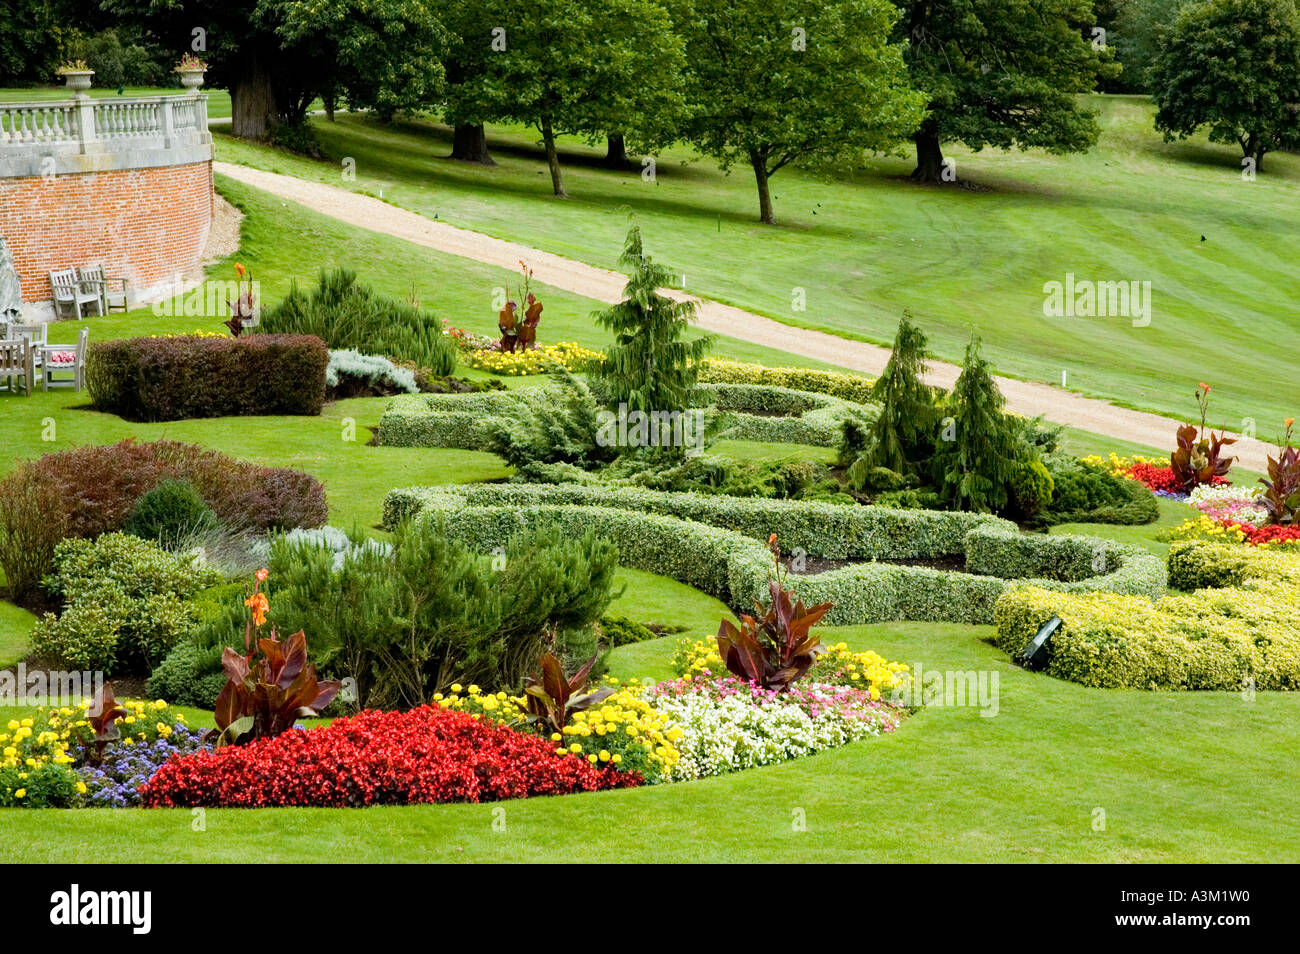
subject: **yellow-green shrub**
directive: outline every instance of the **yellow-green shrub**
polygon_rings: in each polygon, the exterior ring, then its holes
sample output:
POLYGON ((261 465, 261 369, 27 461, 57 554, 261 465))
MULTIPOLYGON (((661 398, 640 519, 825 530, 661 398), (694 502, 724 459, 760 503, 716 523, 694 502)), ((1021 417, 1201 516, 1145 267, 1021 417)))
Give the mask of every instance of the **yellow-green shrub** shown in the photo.
POLYGON ((701 363, 698 379, 700 383, 726 383, 776 386, 826 394, 856 403, 870 403, 873 379, 858 375, 825 370, 784 367, 767 367, 763 365, 711 358, 701 363))

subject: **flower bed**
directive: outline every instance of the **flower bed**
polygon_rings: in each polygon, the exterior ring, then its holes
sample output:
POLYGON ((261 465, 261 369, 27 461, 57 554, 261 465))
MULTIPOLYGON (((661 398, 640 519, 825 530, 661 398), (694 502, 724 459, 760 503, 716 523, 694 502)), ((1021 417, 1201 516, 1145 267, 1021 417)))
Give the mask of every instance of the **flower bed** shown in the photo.
POLYGON ((198 734, 186 726, 184 716, 163 703, 127 700, 117 703, 126 712, 118 723, 120 738, 107 744, 102 763, 90 756, 95 749, 94 734, 88 724, 89 702, 73 707, 39 708, 34 716, 9 720, 0 735, 0 807, 62 808, 96 806, 123 806, 139 804, 135 781, 144 780, 173 753, 193 752, 200 746, 198 734))
POLYGON ((1188 504, 1219 523, 1247 525, 1258 528, 1268 522, 1268 511, 1258 502, 1263 493, 1263 488, 1200 485, 1188 497, 1188 504))
POLYGON ((492 346, 466 351, 461 358, 466 366, 504 376, 519 376, 550 373, 558 367, 577 373, 585 372, 597 361, 603 359, 603 354, 583 347, 572 341, 565 341, 539 346, 534 350, 503 352, 492 346))
POLYGON ((160 768, 140 792, 146 807, 193 806, 254 807, 285 806, 353 807, 357 806, 456 802, 476 802, 630 787, 640 784, 640 776, 569 754, 558 754, 553 743, 469 715, 425 706, 406 712, 366 711, 312 730, 291 730, 279 736, 171 760, 160 768))
MULTIPOLYGON (((1107 468, 1113 474, 1129 477, 1142 483, 1158 495, 1180 500, 1187 499, 1180 482, 1168 460, 1148 458, 1138 455, 1122 457, 1113 453, 1107 458, 1093 456, 1082 458, 1084 463, 1107 468)), ((1231 484, 1226 478, 1214 475, 1207 486, 1223 486, 1231 484)))
POLYGON ((1282 547, 1300 550, 1300 525, 1273 525, 1257 526, 1245 523, 1221 522, 1205 515, 1196 519, 1187 521, 1169 532, 1170 539, 1174 541, 1199 540, 1209 542, 1242 544, 1259 547, 1282 547))
POLYGON ((703 679, 685 678, 656 685, 647 693, 651 705, 670 719, 680 733, 675 743, 680 756, 672 771, 677 779, 700 778, 799 758, 854 741, 895 730, 902 721, 903 709, 875 699, 865 690, 809 682, 801 683, 781 694, 732 677, 711 679, 708 672, 703 679))

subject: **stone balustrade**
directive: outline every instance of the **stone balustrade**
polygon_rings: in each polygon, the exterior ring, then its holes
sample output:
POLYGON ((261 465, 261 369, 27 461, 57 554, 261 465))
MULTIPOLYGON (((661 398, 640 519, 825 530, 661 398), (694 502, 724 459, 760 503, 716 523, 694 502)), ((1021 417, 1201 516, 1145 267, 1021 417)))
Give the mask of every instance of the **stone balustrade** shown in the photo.
POLYGON ((0 177, 42 176, 168 166, 212 160, 211 136, 208 131, 206 96, 194 93, 147 97, 102 97, 76 96, 64 101, 0 103, 0 177))

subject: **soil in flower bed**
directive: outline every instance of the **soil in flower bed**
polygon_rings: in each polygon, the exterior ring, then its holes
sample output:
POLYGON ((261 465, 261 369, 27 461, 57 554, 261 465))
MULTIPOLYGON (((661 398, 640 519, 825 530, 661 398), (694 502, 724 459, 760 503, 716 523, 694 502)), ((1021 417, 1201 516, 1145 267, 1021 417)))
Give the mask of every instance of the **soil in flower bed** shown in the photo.
POLYGON ((874 561, 855 559, 840 560, 814 556, 804 556, 804 570, 790 570, 797 575, 810 575, 840 569, 845 567, 862 565, 874 562, 889 564, 922 567, 949 572, 969 573, 966 567, 964 555, 949 555, 938 558, 891 559, 874 561))

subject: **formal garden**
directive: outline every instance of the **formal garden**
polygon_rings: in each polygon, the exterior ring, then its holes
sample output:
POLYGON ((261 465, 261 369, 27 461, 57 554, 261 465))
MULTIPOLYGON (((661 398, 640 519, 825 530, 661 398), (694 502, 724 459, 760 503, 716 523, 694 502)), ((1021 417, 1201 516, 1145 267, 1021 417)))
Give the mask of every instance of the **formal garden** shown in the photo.
MULTIPOLYGON (((843 4, 871 41, 816 68, 850 75, 877 122, 803 131, 799 148, 758 127, 737 139, 703 127, 696 103, 723 102, 735 127, 747 98, 790 96, 827 111, 840 92, 745 85, 698 64, 712 7, 630 0, 547 16, 636 19, 639 36, 680 33, 637 54, 689 78, 644 100, 617 85, 627 70, 555 31, 528 68, 491 66, 465 47, 466 23, 442 23, 460 58, 436 82, 405 70, 428 36, 415 26, 382 51, 359 35, 333 48, 338 74, 260 116, 219 51, 210 58, 231 92, 211 92, 216 194, 237 219, 234 242, 173 295, 43 323, 25 367, 0 368, 0 824, 14 860, 217 861, 367 861, 1295 861, 1300 825, 1290 807, 1300 717, 1300 445, 1291 304, 1271 277, 1280 260, 1254 233, 1285 232, 1300 169, 1290 142, 1240 144, 1260 170, 1265 199, 1239 199, 1235 149, 1133 86, 1060 15, 1084 62, 1042 68, 1051 142, 993 111, 976 127, 945 112, 984 96, 975 59, 950 75, 892 42, 902 3, 843 4), (1037 290, 1085 260, 1128 266, 1147 244, 1158 288, 1176 287, 1177 313, 1154 323, 1052 325, 1037 290), (397 224, 358 222, 289 191, 287 180, 435 222, 517 250, 451 254, 397 224), (615 130, 602 106, 500 101, 502 86, 586 66, 636 118, 615 130), (1008 395, 1013 382, 1054 382, 1066 366, 1107 427, 1066 426, 1050 400, 1032 413, 1008 395), (1102 182, 1106 218, 1170 189, 1133 236, 1090 224, 1102 182), (703 311, 719 303, 776 321, 785 332, 712 331, 703 311), (619 274, 615 295, 566 277, 555 256, 619 274), (1170 419, 1162 444, 1136 441, 1114 409, 1170 419), (813 357, 797 330, 839 336, 845 363, 813 357), (1203 234, 1184 258, 1151 240, 1174 224, 1203 234), (853 371, 849 346, 887 347, 880 372, 853 371), (1031 273, 1034 312, 990 276, 1031 273), (374 59, 407 78, 396 91, 362 68, 374 59), (992 160, 984 145, 1032 149, 992 160)), ((119 94, 148 97, 169 79, 137 3, 122 3, 124 25, 77 41, 98 71, 119 63, 119 94)), ((276 33, 286 56, 315 67, 316 25, 289 9, 276 33)), ((38 102, 51 91, 16 89, 0 98, 38 102)))

